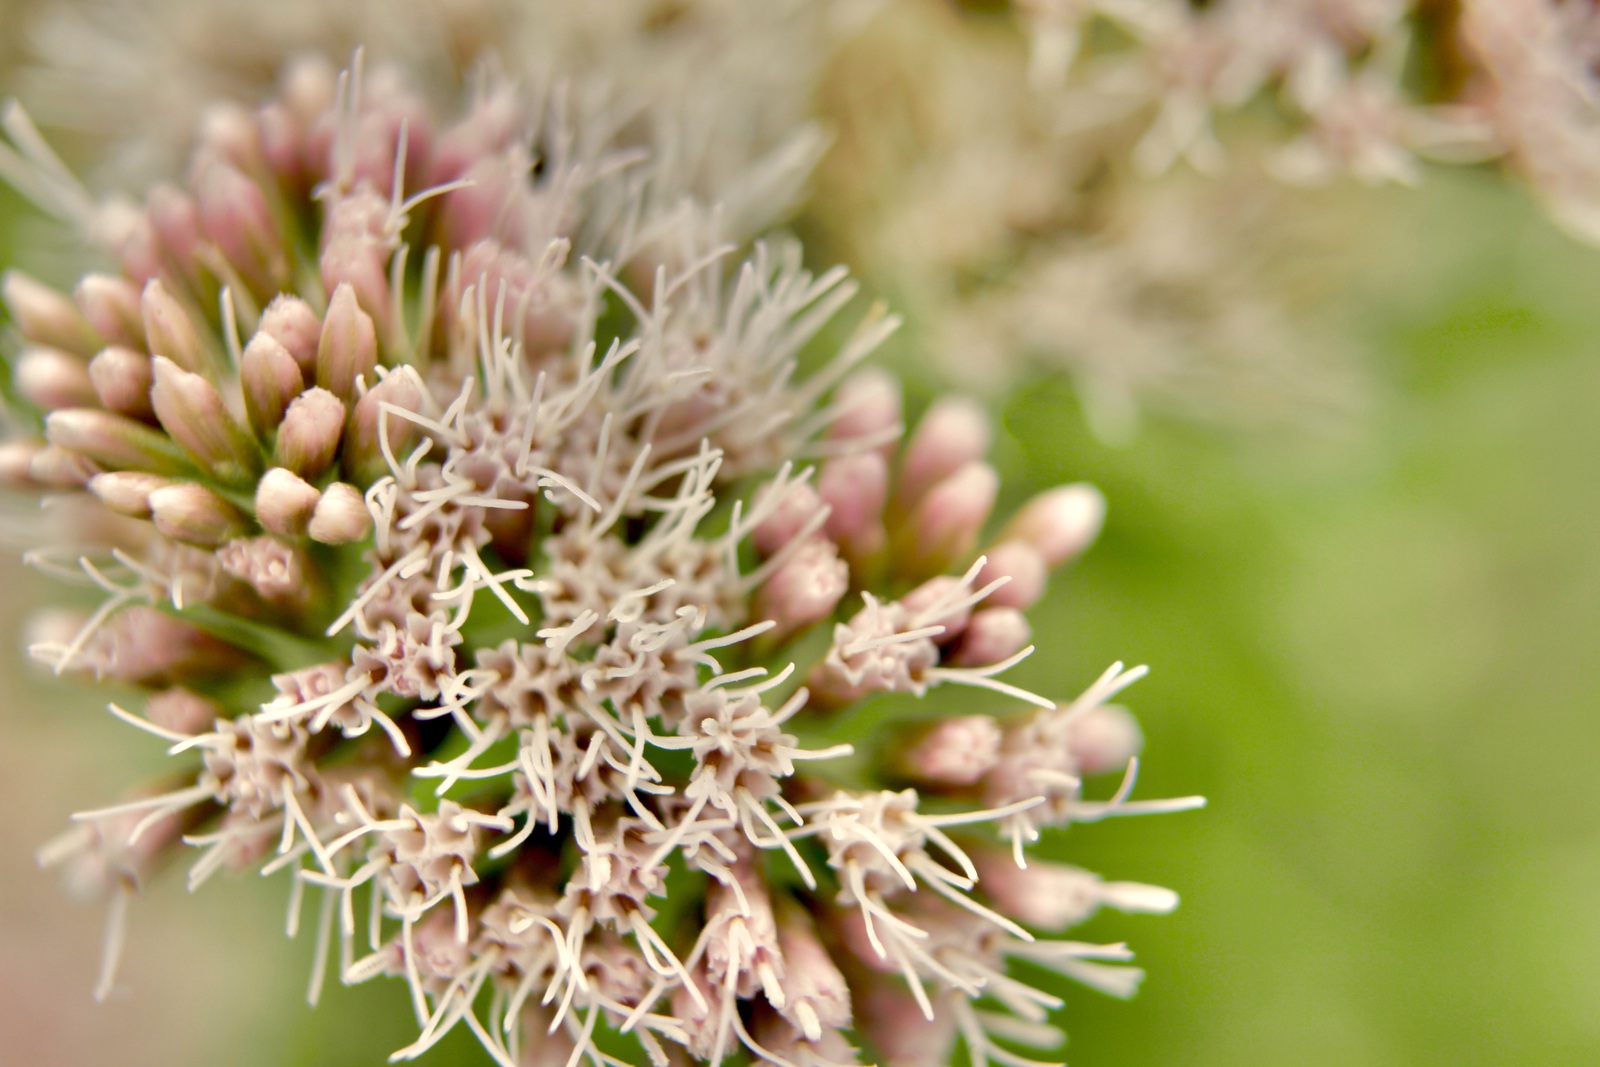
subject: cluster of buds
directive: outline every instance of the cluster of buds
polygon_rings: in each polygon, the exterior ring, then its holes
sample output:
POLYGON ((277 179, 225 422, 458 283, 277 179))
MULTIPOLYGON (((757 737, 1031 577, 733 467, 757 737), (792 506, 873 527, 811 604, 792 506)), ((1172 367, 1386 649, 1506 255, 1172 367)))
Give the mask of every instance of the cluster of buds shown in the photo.
MULTIPOLYGON (((945 1064, 957 1039, 973 1062, 1024 1063, 1010 1045, 1059 1045, 1047 1016, 1061 1001, 1007 971, 1016 958, 1125 996, 1139 980, 1126 948, 1040 938, 1104 906, 1168 911, 1174 895, 1028 859, 1024 850, 1050 826, 1199 803, 1129 801, 1139 732, 1108 700, 1138 673, 1119 668, 1063 707, 998 678, 1032 651, 1024 611, 1098 532, 1104 503, 1085 485, 1047 491, 999 524, 987 418, 959 398, 935 403, 903 446, 897 384, 860 363, 895 324, 869 313, 823 370, 802 377, 799 356, 854 292, 840 270, 812 276, 792 245, 756 245, 736 266, 694 206, 653 207, 647 165, 502 86, 486 89, 456 121, 442 121, 392 70, 363 75, 360 60, 347 73, 300 63, 265 107, 212 112, 184 184, 155 187, 144 203, 83 208, 121 270, 85 277, 68 295, 12 271, 3 294, 21 344, 12 381, 41 419, 3 447, 9 487, 51 494, 74 519, 73 544, 32 558, 105 590, 98 611, 40 620, 32 653, 59 672, 91 672, 140 687, 144 704, 111 712, 164 744, 185 770, 112 806, 86 812, 40 858, 114 902, 101 994, 111 989, 126 898, 185 844, 196 849, 191 889, 222 868, 285 872, 292 881, 290 930, 317 895, 315 998, 331 965, 345 983, 395 975, 408 986, 420 1033, 396 1058, 414 1058, 464 1024, 500 1065, 653 1062, 945 1064), (865 697, 949 685, 988 690, 996 713, 924 725, 874 759, 823 741, 865 697), (1085 776, 1122 769, 1125 785, 1104 801, 1083 796, 1085 776)), ((12 167, 43 200, 83 199, 20 112, 11 112, 12 167)))

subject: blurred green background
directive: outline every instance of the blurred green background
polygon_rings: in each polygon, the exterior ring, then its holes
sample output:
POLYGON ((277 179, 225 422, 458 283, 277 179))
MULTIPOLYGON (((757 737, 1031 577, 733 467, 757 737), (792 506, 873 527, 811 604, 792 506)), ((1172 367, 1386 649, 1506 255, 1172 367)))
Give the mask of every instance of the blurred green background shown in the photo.
MULTIPOLYGON (((1600 1061, 1600 731, 1594 696, 1600 637, 1600 307, 1600 256, 1559 235, 1522 194, 1485 173, 1431 173, 1423 190, 1377 192, 1370 233, 1350 232, 1377 264, 1346 326, 1371 344, 1376 402, 1339 435, 1281 430, 1229 434, 1153 418, 1128 446, 1097 443, 1065 381, 1034 381, 1004 402, 999 459, 1012 497, 1065 480, 1093 480, 1112 509, 1102 541, 1034 613, 1040 652, 1011 679, 1056 696, 1078 692, 1114 659, 1151 664, 1153 675, 1126 694, 1148 737, 1141 795, 1207 794, 1207 811, 1075 828, 1057 841, 1062 857, 1112 876, 1175 887, 1185 902, 1172 917, 1102 916, 1081 932, 1086 939, 1129 940, 1151 977, 1132 1003, 1070 992, 1068 1060, 1077 1067, 1116 1065, 1593 1064, 1600 1061)), ((316 1012, 301 1005, 310 944, 282 945, 282 880, 218 880, 190 899, 173 876, 136 903, 120 999, 98 1009, 90 1001, 100 937, 100 912, 68 902, 30 855, 76 809, 114 795, 160 761, 160 752, 105 716, 96 695, 51 684, 7 656, 8 702, 0 771, 7 814, 0 831, 0 1064, 347 1066, 380 1062, 411 1035, 400 984, 332 990, 316 1012)), ((26 611, 48 586, 5 560, 4 641, 17 648, 26 611)), ((424 1064, 487 1062, 459 1034, 424 1064)), ((13 231, 17 205, 0 200, 0 226, 13 231)))

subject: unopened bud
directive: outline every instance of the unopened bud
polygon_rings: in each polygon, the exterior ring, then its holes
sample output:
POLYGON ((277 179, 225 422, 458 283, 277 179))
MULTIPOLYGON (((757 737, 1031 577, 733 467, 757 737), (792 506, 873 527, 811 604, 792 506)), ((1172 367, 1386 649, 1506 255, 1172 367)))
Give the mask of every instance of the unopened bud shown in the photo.
POLYGON ((255 115, 242 105, 229 101, 211 103, 204 110, 199 119, 198 149, 207 165, 216 162, 246 171, 258 171, 262 165, 259 137, 255 115))
POLYGON ((325 289, 335 291, 343 285, 350 286, 361 308, 378 322, 388 323, 391 313, 391 298, 388 266, 389 254, 385 247, 365 235, 336 235, 328 242, 319 259, 319 270, 325 289))
POLYGON ((342 284, 334 291, 323 326, 316 359, 316 384, 344 400, 354 397, 356 378, 365 375, 370 377, 377 364, 377 338, 373 320, 359 305, 355 292, 349 284, 342 284))
POLYGON ((24 349, 13 370, 13 383, 18 394, 42 411, 94 405, 98 399, 84 361, 80 358, 54 348, 36 346, 24 349))
POLYGON ((255 498, 255 504, 258 521, 269 532, 285 536, 298 536, 306 531, 321 496, 318 490, 294 473, 283 468, 269 469, 259 483, 255 498))
POLYGON ((139 288, 126 278, 103 274, 88 274, 75 287, 75 299, 86 320, 99 335, 111 343, 142 348, 145 340, 139 288))
POLYGON ((831 459, 822 467, 816 491, 831 510, 824 528, 829 537, 839 542, 855 541, 871 534, 880 524, 887 494, 888 468, 885 458, 875 451, 831 459))
POLYGON ((1137 883, 1104 881, 1099 875, 1075 867, 1043 861, 1031 861, 1026 868, 1019 868, 1007 852, 990 848, 974 850, 973 856, 984 889, 1004 913, 1030 926, 1057 932, 1088 920, 1104 905, 1128 913, 1169 914, 1179 903, 1178 895, 1169 889, 1137 883))
POLYGON ((869 983, 857 1011, 858 1028, 880 1057, 878 1062, 896 1067, 946 1067, 950 1062, 956 1031, 956 1013, 949 1010, 935 1012, 932 1019, 927 1018, 911 992, 898 982, 878 981, 869 983))
POLYGON ((50 445, 32 455, 27 474, 33 483, 44 486, 58 488, 81 488, 99 472, 99 467, 92 461, 78 453, 50 445))
POLYGON ((839 556, 835 544, 823 538, 813 538, 797 549, 771 576, 758 592, 755 605, 755 616, 778 621, 778 634, 783 635, 812 625, 830 616, 849 587, 849 567, 839 556))
POLYGON ((919 782, 939 786, 956 787, 974 785, 999 762, 1002 731, 992 716, 977 715, 943 720, 930 728, 902 757, 904 771, 919 782))
POLYGON ((1142 732, 1135 717, 1123 707, 1115 705, 1103 705, 1089 709, 1072 720, 1068 737, 1068 746, 1083 773, 1092 775, 1121 770, 1141 751, 1143 743, 1142 732))
POLYGON ((971 461, 950 474, 927 491, 915 508, 907 531, 912 567, 936 572, 971 557, 980 533, 995 503, 999 481, 994 469, 982 461, 971 461))
POLYGON ((1106 509, 1105 498, 1094 486, 1084 483, 1075 483, 1048 490, 1029 501, 1007 525, 1002 538, 1024 540, 1037 549, 1049 567, 1053 568, 1083 553, 1094 541, 1103 525, 1106 509))
POLYGON ((277 297, 265 308, 258 325, 258 331, 278 341, 292 355, 306 380, 313 379, 316 373, 317 354, 323 326, 321 317, 301 298, 285 294, 277 297))
POLYGON ((281 343, 264 331, 260 331, 247 344, 242 355, 240 373, 247 417, 256 434, 266 435, 277 428, 290 404, 304 389, 303 375, 295 359, 281 343))
POLYGON ((278 464, 308 479, 314 479, 328 468, 339 448, 346 417, 345 406, 336 395, 317 386, 302 393, 289 404, 278 431, 275 456, 278 464))
POLYGON ((330 544, 347 543, 362 540, 370 533, 372 521, 360 492, 349 484, 336 482, 329 486, 316 505, 309 527, 311 539, 330 544))
MULTIPOLYGON (((147 198, 148 217, 168 261, 183 275, 191 278, 196 275, 203 242, 198 208, 193 199, 177 187, 167 184, 159 184, 151 190, 147 198)), ((170 356, 169 352, 152 349, 170 356)))
POLYGON ((0 293, 18 330, 26 340, 87 358, 104 343, 70 298, 22 272, 12 269, 0 276, 0 293))
MULTIPOLYGON (((828 430, 828 437, 840 440, 859 438, 888 438, 902 422, 902 402, 899 382, 892 374, 879 368, 872 367, 858 371, 845 380, 834 393, 833 406, 837 413, 828 430)), ((893 441, 885 440, 885 451, 893 441)))
POLYGON ((817 1041, 824 1031, 848 1027, 852 1018, 852 1005, 848 983, 814 931, 809 915, 786 898, 780 898, 777 931, 780 950, 786 969, 784 980, 786 1002, 781 1013, 811 1041, 817 1041))
POLYGON ((758 553, 765 557, 771 556, 800 533, 824 505, 816 490, 807 483, 795 483, 788 486, 785 494, 768 517, 753 529, 751 541, 758 553))
POLYGON ((202 372, 207 368, 209 360, 197 330, 188 312, 167 290, 160 279, 154 279, 147 283, 141 298, 141 311, 149 351, 154 356, 164 356, 187 372, 202 372))
POLYGON ((151 400, 157 417, 170 436, 206 468, 224 480, 237 483, 252 479, 260 467, 259 451, 254 441, 234 420, 217 389, 203 376, 185 370, 164 356, 156 355, 153 360, 154 378, 151 400))
POLYGON ((237 168, 214 157, 205 163, 196 186, 200 215, 205 232, 256 295, 274 294, 289 282, 289 265, 266 199, 258 185, 237 168))
POLYGON ((109 410, 140 419, 150 418, 154 414, 149 395, 154 382, 153 366, 150 357, 143 353, 127 347, 113 346, 103 350, 90 361, 87 368, 89 377, 101 404, 109 410))
POLYGON ((210 490, 198 484, 181 482, 159 488, 149 494, 149 505, 153 522, 161 533, 172 539, 208 548, 217 548, 248 530, 248 521, 240 512, 210 490))
POLYGON ((967 624, 972 612, 971 607, 965 605, 941 615, 930 615, 940 604, 961 603, 964 587, 959 579, 943 575, 932 577, 900 598, 902 606, 919 617, 919 625, 942 625, 945 631, 934 640, 945 644, 958 636, 967 624))
POLYGON ((46 435, 52 444, 81 454, 107 468, 150 471, 156 473, 181 474, 189 469, 189 462, 167 436, 124 416, 96 409, 78 408, 53 412, 46 420, 46 435))
POLYGON ((371 482, 387 468, 379 437, 386 438, 391 451, 398 455, 407 447, 417 432, 418 426, 409 419, 385 410, 385 406, 415 412, 420 411, 423 395, 420 382, 409 369, 401 369, 387 374, 355 403, 346 434, 343 459, 345 473, 360 482, 371 482))
POLYGON ((1019 540, 1007 540, 989 549, 985 552, 986 562, 976 581, 977 586, 985 586, 1002 577, 1010 579, 989 595, 984 602, 987 606, 1025 609, 1037 602, 1044 592, 1048 581, 1048 568, 1042 555, 1030 543, 1019 540))
POLYGON ((30 466, 34 458, 47 447, 43 442, 23 439, 0 442, 0 488, 16 490, 30 490, 38 487, 30 475, 30 466))
POLYGON ((110 510, 137 518, 147 518, 151 515, 150 496, 152 492, 173 484, 170 478, 143 472, 119 471, 98 474, 89 480, 88 488, 110 510))
POLYGON ((1027 647, 1031 637, 1031 627, 1021 612, 1011 607, 985 607, 972 615, 951 658, 952 664, 957 667, 985 666, 1002 662, 1027 647))
POLYGON ((164 729, 189 736, 200 734, 214 727, 218 719, 222 717, 222 710, 212 701, 183 687, 172 687, 151 695, 145 706, 145 717, 152 723, 164 729))
POLYGON ((896 494, 904 506, 913 506, 937 484, 986 455, 992 438, 992 430, 988 416, 977 403, 966 397, 948 396, 938 401, 925 413, 903 454, 896 494))

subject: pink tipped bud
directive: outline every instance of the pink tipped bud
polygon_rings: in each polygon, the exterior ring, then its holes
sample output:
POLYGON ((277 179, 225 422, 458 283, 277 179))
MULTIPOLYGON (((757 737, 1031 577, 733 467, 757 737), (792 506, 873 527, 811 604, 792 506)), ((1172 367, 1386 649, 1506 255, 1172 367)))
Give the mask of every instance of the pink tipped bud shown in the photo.
POLYGON ((962 396, 949 396, 938 401, 925 413, 903 454, 896 493, 899 500, 906 506, 914 505, 938 483, 986 455, 992 438, 992 430, 988 416, 976 402, 962 396))
POLYGON ((16 490, 30 490, 38 488, 38 484, 30 477, 30 466, 36 456, 48 447, 42 442, 20 439, 0 442, 0 488, 16 490))
POLYGON ((911 992, 898 982, 875 981, 869 984, 857 1011, 858 1028, 880 1057, 879 1062, 894 1067, 948 1067, 956 1035, 956 1013, 949 1010, 935 1011, 933 1020, 927 1018, 911 992))
POLYGON ((151 515, 150 493, 173 484, 170 478, 142 472, 118 471, 95 475, 88 483, 88 488, 110 510, 137 518, 147 518, 151 515))
POLYGON ((38 485, 57 488, 82 488, 101 469, 92 461, 77 453, 59 447, 49 446, 32 455, 28 469, 28 478, 38 485))
POLYGON ((154 414, 149 395, 155 380, 151 358, 141 352, 123 346, 112 346, 99 353, 87 364, 89 377, 101 404, 109 410, 140 419, 152 418, 154 414))
POLYGON ((314 479, 328 468, 339 448, 346 415, 344 405, 336 395, 317 386, 301 394, 289 404, 279 429, 276 445, 276 459, 279 465, 309 479, 314 479))
POLYGON ((389 255, 386 248, 365 235, 338 235, 328 242, 319 260, 319 269, 324 287, 332 292, 345 285, 350 286, 360 307, 379 322, 388 322, 391 315, 391 297, 388 265, 389 255))
POLYGON ((858 371, 845 380, 834 393, 833 406, 837 413, 828 431, 828 437, 838 440, 861 438, 886 439, 884 448, 887 452, 894 430, 902 424, 902 402, 899 382, 893 375, 879 368, 873 367, 858 371))
POLYGON ((1031 499, 1006 526, 1003 538, 1021 540, 1033 545, 1052 569, 1080 555, 1093 543, 1103 525, 1106 509, 1105 499, 1097 489, 1084 482, 1053 488, 1031 499))
POLYGON ((999 485, 998 475, 986 462, 974 461, 964 465, 933 486, 921 499, 914 510, 908 531, 910 562, 924 572, 941 570, 971 557, 981 531, 994 505, 999 485))
POLYGON ((1124 708, 1114 705, 1103 705, 1088 710, 1072 720, 1068 741, 1068 746, 1083 773, 1092 775, 1122 770, 1141 751, 1143 743, 1142 733, 1135 717, 1124 708))
POLYGON ((150 353, 154 356, 164 356, 182 369, 191 372, 203 372, 210 362, 191 316, 167 290, 159 278, 146 284, 141 299, 141 312, 150 353))
POLYGON ((244 516, 211 490, 197 484, 180 482, 156 489, 149 494, 149 505, 153 522, 161 533, 175 540, 208 548, 217 548, 248 530, 248 523, 244 516))
POLYGON ((805 543, 780 566, 759 590, 755 605, 756 616, 777 621, 780 636, 818 623, 830 616, 849 587, 849 567, 838 556, 836 546, 824 538, 814 538, 805 543))
POLYGON ((190 196, 174 186, 162 184, 151 189, 147 199, 148 217, 167 260, 183 275, 191 278, 196 275, 203 242, 201 223, 198 207, 190 196))
POLYGON ((1008 853, 992 849, 975 850, 973 857, 984 889, 1004 913, 1028 925, 1051 931, 1060 931, 1088 920, 1103 906, 1130 913, 1165 914, 1177 908, 1179 895, 1165 888, 1137 883, 1107 882, 1094 873, 1065 865, 1032 860, 1026 868, 1018 868, 1008 853))
POLYGON ((931 728, 903 757, 905 771, 917 781, 931 785, 956 787, 973 785, 998 763, 1002 731, 992 717, 979 715, 944 720, 931 728))
POLYGON ((222 715, 221 709, 213 702, 183 687, 173 687, 151 695, 144 709, 145 717, 152 723, 167 730, 191 736, 210 730, 222 715))
POLYGON ((888 466, 883 456, 875 451, 831 459, 822 467, 816 491, 831 510, 824 528, 829 537, 841 543, 858 541, 872 536, 880 525, 887 494, 888 466))
POLYGON ((271 337, 284 347, 295 360, 305 378, 310 379, 316 375, 317 356, 323 325, 321 319, 307 302, 293 295, 280 295, 268 305, 259 322, 258 331, 271 337))
POLYGON ((285 536, 296 536, 305 533, 322 494, 313 486, 292 472, 283 468, 272 468, 265 473, 258 486, 255 501, 258 522, 269 532, 285 536))
POLYGON ((342 284, 334 291, 323 326, 316 358, 316 384, 345 401, 354 397, 356 378, 366 375, 369 379, 377 364, 377 340, 374 321, 359 305, 355 291, 349 284, 342 284))
POLYGON ((308 532, 314 540, 331 544, 348 543, 364 539, 371 531, 372 520, 360 492, 351 485, 336 482, 329 486, 318 501, 311 519, 308 532))
POLYGON ((82 359, 53 348, 29 347, 22 352, 13 370, 13 383, 19 395, 41 410, 89 406, 94 405, 98 399, 87 368, 82 359))
POLYGON ((971 616, 971 606, 964 606, 941 615, 927 614, 942 603, 957 603, 961 600, 964 589, 959 579, 948 576, 937 576, 926 581, 902 597, 901 605, 918 616, 920 625, 942 625, 945 629, 944 633, 935 639, 940 642, 950 642, 963 631, 971 616))
POLYGON ((248 171, 257 171, 262 163, 256 115, 242 105, 229 101, 209 104, 200 116, 197 150, 204 160, 202 166, 208 168, 214 162, 248 171))
POLYGON ((275 293, 289 282, 289 263, 266 199, 259 186, 238 169, 214 157, 203 164, 196 186, 200 216, 206 234, 257 296, 275 293))
POLYGON ((140 290, 134 283, 125 278, 102 274, 89 274, 80 281, 75 290, 75 299, 85 318, 97 333, 113 344, 142 348, 145 342, 140 290))
POLYGON ((951 658, 952 665, 959 667, 984 666, 1001 662, 1026 648, 1031 638, 1031 627, 1021 612, 1010 607, 987 607, 973 614, 951 658))
POLYGON ((8 269, 0 278, 0 293, 18 330, 26 340, 87 358, 104 344, 71 299, 21 271, 8 269))
POLYGON ((769 557, 798 535, 824 504, 816 490, 806 483, 791 484, 770 515, 752 531, 751 540, 758 553, 764 557, 769 557))
POLYGON ((252 478, 259 469, 259 452, 253 440, 234 420, 217 389, 203 376, 187 371, 160 354, 153 358, 154 383, 151 393, 151 401, 157 417, 170 435, 204 467, 226 481, 237 482, 252 478))
POLYGON ((405 417, 393 413, 390 409, 418 412, 424 399, 421 384, 414 374, 400 369, 386 375, 357 401, 351 414, 343 455, 345 472, 361 482, 370 481, 386 469, 380 437, 385 438, 393 454, 401 454, 417 433, 417 425, 405 417))
POLYGON ((780 950, 787 972, 784 978, 786 1001, 782 1013, 810 1041, 819 1041, 823 1032, 849 1026, 852 1019, 850 990, 846 980, 814 931, 809 917, 799 908, 785 902, 777 927, 780 950))
POLYGON ((268 333, 261 331, 256 334, 246 346, 242 355, 240 373, 247 417, 256 434, 265 435, 277 428, 290 404, 305 388, 301 370, 295 359, 283 345, 268 333))
POLYGON ((1010 580, 989 595, 984 602, 987 606, 1025 609, 1037 602, 1044 592, 1048 581, 1048 568, 1042 555, 1028 542, 1009 539, 986 551, 986 562, 977 579, 977 586, 984 586, 1004 576, 1010 580))
POLYGON ((46 435, 52 444, 79 453, 109 469, 125 469, 174 474, 185 472, 189 465, 177 447, 164 435, 142 424, 120 415, 95 409, 79 408, 53 412, 46 420, 46 435))

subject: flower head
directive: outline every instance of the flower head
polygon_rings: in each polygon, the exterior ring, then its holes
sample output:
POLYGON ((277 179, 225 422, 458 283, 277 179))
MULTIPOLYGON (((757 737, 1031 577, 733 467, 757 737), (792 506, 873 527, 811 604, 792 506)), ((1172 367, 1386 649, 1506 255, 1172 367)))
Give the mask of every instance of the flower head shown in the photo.
MULTIPOLYGON (((142 206, 78 204, 121 272, 87 277, 69 296, 13 272, 4 293, 19 334, 54 367, 19 359, 16 381, 41 414, 39 438, 18 437, 4 468, 13 486, 74 495, 94 510, 66 551, 40 550, 38 563, 100 586, 108 599, 88 618, 41 627, 32 654, 59 672, 91 672, 144 687, 146 704, 112 713, 171 746, 173 780, 92 812, 41 857, 115 902, 116 934, 128 894, 184 843, 197 849, 191 888, 224 867, 281 871, 292 880, 291 930, 308 895, 319 900, 313 1000, 331 964, 346 983, 393 975, 408 986, 420 1033, 396 1058, 415 1058, 461 1024, 500 1062, 620 1063, 596 1043, 601 1028, 629 1036, 653 1063, 749 1057, 778 1064, 854 1063, 861 1039, 941 1059, 958 1032, 974 1060, 1017 1061, 999 1041, 1052 1046, 1051 997, 1006 972, 1020 958, 1125 996, 1139 980, 1123 947, 1042 941, 1023 923, 1058 927, 1098 905, 1164 911, 1172 897, 1024 860, 1046 827, 1195 802, 1129 802, 1138 734, 1104 702, 1139 673, 1114 670, 1065 708, 998 677, 1032 651, 1024 616, 1051 570, 1088 547, 1104 503, 1085 485, 1045 494, 985 546, 997 486, 982 412, 957 401, 936 406, 902 449, 898 392, 878 373, 854 368, 895 325, 869 313, 830 361, 803 375, 800 357, 853 294, 842 271, 812 275, 792 244, 756 244, 744 258, 716 240, 715 213, 652 197, 649 164, 505 89, 487 90, 456 119, 438 117, 391 72, 379 93, 358 61, 345 75, 300 65, 266 107, 206 126, 185 184, 156 187, 142 206), (864 697, 950 685, 991 691, 997 711, 924 733, 907 758, 823 739, 864 697), (1084 799, 1083 775, 1126 767, 1126 783, 1109 802, 1084 799), (879 1032, 882 999, 910 1003, 900 1035, 879 1032), (1073 897, 1065 911, 1038 902, 1064 880, 1073 897)), ((81 198, 18 111, 8 124, 36 193, 57 204, 81 198)), ((119 942, 112 936, 101 991, 109 990, 119 942)))

